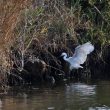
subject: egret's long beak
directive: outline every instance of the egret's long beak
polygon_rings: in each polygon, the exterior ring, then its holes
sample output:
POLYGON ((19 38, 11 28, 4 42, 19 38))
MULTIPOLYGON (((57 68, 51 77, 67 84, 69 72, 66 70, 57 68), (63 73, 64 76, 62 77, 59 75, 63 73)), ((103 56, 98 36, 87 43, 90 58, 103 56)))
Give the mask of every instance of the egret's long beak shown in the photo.
POLYGON ((60 57, 63 57, 65 55, 61 54, 60 57))
POLYGON ((58 57, 56 58, 61 58, 63 56, 61 55, 58 57))
POLYGON ((59 57, 56 58, 60 58, 63 57, 62 53, 59 57))

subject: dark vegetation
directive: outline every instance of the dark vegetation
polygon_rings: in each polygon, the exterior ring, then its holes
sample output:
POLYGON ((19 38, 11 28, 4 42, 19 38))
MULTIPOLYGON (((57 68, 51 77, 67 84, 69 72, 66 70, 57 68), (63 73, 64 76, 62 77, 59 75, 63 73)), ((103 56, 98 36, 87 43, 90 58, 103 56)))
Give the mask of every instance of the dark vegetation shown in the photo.
POLYGON ((54 83, 54 78, 56 82, 62 80, 70 78, 79 79, 93 79, 110 78, 110 0, 35 0, 31 0, 27 3, 21 0, 17 0, 18 4, 13 1, 10 6, 9 4, 10 10, 6 8, 6 6, 10 0, 8 1, 1 1, 4 11, 5 15, 2 17, 4 21, 2 24, 2 31, 0 45, 1 45, 0 50, 1 53, 0 58, 0 66, 1 70, 0 73, 1 85, 7 85, 32 84, 42 82, 54 83), (95 48, 94 52, 89 56, 85 64, 83 69, 76 70, 70 74, 68 74, 68 65, 60 56, 62 52, 67 52, 71 56, 74 52, 74 48, 79 44, 86 43, 84 42, 91 41, 95 48))

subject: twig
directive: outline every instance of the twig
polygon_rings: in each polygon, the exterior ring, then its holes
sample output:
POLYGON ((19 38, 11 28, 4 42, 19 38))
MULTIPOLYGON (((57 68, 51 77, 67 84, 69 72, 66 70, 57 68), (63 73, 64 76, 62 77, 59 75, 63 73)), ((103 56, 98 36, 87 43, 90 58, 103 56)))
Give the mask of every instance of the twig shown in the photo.
POLYGON ((110 25, 107 19, 104 18, 104 17, 98 8, 94 5, 93 6, 95 10, 96 10, 99 15, 100 13, 100 15, 105 22, 110 26, 110 25))

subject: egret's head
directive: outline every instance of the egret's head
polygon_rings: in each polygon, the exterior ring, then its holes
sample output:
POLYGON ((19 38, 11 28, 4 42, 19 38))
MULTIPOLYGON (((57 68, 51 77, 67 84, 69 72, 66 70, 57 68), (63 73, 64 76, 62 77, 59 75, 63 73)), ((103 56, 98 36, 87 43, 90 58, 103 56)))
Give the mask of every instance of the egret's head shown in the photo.
POLYGON ((64 52, 61 54, 61 57, 66 56, 68 55, 64 52))

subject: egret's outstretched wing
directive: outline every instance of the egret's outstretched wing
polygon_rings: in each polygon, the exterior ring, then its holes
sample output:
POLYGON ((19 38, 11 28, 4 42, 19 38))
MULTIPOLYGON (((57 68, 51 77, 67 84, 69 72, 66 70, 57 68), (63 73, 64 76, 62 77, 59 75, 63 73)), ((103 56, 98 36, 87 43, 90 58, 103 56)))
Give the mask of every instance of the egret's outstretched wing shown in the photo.
POLYGON ((75 49, 75 53, 77 53, 78 54, 82 52, 88 55, 89 54, 94 50, 94 46, 90 43, 92 42, 88 42, 82 45, 77 46, 75 49))
POLYGON ((91 53, 94 49, 94 46, 89 42, 86 43, 82 45, 80 45, 75 48, 75 52, 71 59, 71 63, 74 64, 75 64, 75 63, 80 65, 81 64, 82 64, 86 61, 87 57, 87 55, 91 53))

